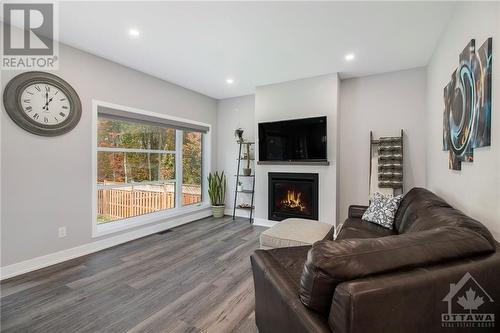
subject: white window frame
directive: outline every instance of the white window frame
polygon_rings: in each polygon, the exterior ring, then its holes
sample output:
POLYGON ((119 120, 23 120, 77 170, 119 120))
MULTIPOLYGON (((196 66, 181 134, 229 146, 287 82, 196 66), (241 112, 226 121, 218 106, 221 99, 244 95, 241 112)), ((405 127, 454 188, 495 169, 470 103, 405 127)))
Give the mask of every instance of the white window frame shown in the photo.
MULTIPOLYGON (((92 213, 92 237, 97 237, 125 230, 142 226, 183 215, 200 211, 209 208, 210 204, 208 200, 208 183, 207 179, 208 173, 211 169, 211 125, 193 120, 167 115, 115 104, 97 100, 92 100, 92 213), (101 224, 97 224, 97 195, 99 186, 97 182, 97 155, 98 151, 111 151, 118 150, 123 151, 123 149, 97 147, 97 134, 98 112, 99 107, 110 108, 127 112, 169 120, 209 127, 209 131, 203 134, 202 145, 202 202, 188 205, 182 205, 182 152, 183 130, 176 130, 176 151, 163 151, 166 153, 172 153, 176 155, 175 159, 176 163, 176 196, 175 200, 176 206, 170 209, 114 221, 109 223, 101 224)), ((147 150, 137 149, 137 152, 147 152, 147 150)), ((133 183, 123 185, 130 187, 133 183)), ((154 153, 159 153, 155 149, 154 153)))

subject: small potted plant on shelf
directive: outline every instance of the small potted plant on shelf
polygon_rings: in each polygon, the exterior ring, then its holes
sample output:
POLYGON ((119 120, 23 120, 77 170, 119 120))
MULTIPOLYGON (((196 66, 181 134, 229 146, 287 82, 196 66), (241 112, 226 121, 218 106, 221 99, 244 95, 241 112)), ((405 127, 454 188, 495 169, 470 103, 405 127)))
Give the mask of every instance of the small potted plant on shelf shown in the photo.
POLYGON ((241 192, 243 190, 242 183, 243 182, 239 181, 238 180, 237 191, 241 192))
POLYGON ((218 173, 220 172, 216 171, 208 175, 208 191, 212 207, 212 213, 215 218, 219 218, 224 216, 225 203, 226 183, 226 178, 224 172, 218 173))

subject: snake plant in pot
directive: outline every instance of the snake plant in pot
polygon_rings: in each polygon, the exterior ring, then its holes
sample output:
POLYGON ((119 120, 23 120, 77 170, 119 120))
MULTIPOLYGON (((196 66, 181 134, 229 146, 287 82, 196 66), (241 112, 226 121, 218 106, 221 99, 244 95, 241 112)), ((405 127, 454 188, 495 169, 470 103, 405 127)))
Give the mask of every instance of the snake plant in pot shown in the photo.
POLYGON ((212 207, 212 212, 214 217, 219 218, 224 216, 225 201, 226 187, 226 178, 223 172, 214 171, 216 172, 208 174, 208 192, 210 199, 212 207))

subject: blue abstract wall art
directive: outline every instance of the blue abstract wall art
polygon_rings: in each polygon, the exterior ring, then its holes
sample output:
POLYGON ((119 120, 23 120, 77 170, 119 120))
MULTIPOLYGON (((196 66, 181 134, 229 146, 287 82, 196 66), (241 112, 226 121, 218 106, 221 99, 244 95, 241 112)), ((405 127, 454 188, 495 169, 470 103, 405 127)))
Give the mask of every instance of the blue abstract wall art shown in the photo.
POLYGON ((459 56, 459 66, 451 76, 451 80, 444 89, 443 139, 443 150, 449 151, 449 168, 455 170, 461 170, 461 162, 473 162, 473 149, 491 145, 491 117, 492 107, 491 103, 492 87, 492 38, 490 38, 476 51, 475 42, 473 38, 459 56))

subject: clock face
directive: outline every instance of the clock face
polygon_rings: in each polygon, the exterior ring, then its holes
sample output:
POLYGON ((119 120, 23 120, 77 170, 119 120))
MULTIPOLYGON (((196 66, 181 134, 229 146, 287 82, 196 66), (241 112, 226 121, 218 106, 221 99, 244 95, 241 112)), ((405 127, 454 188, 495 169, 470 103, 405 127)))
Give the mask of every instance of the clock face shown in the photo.
POLYGON ((45 125, 56 125, 61 123, 68 119, 71 111, 71 105, 67 95, 57 87, 48 83, 35 83, 27 86, 20 94, 20 104, 26 116, 37 123, 45 125))

